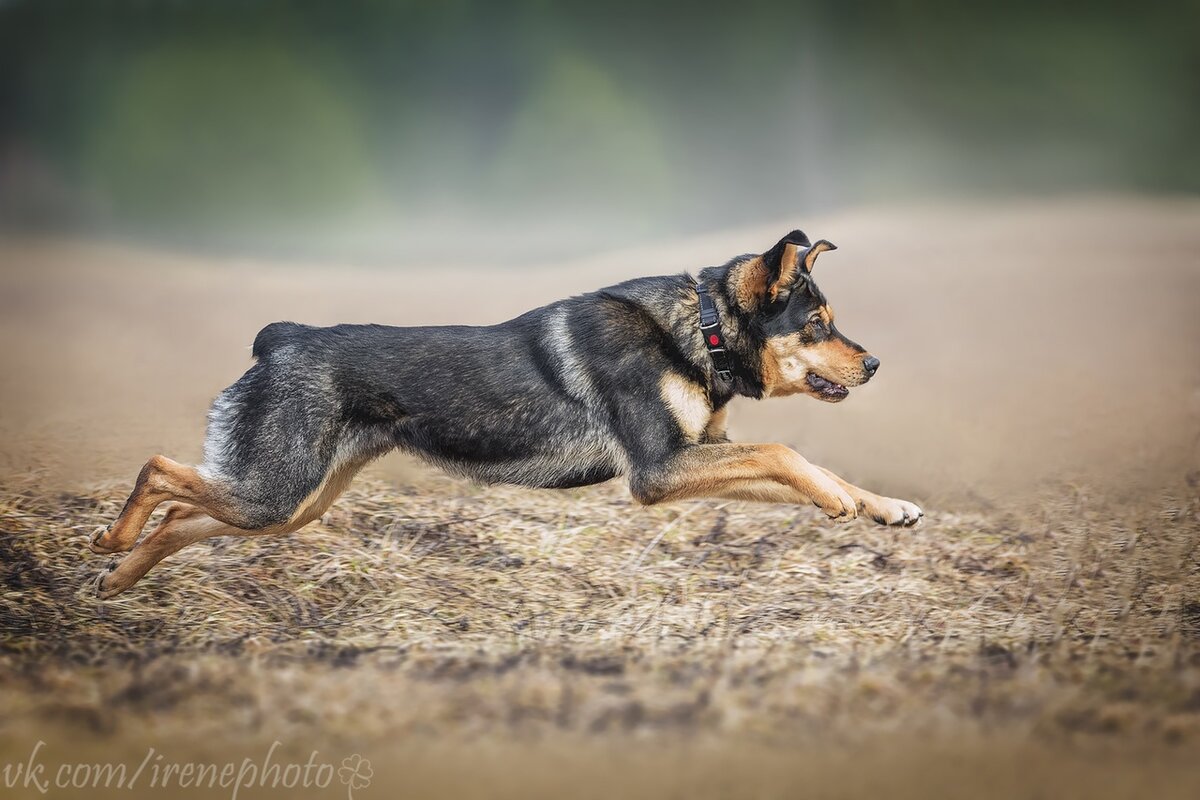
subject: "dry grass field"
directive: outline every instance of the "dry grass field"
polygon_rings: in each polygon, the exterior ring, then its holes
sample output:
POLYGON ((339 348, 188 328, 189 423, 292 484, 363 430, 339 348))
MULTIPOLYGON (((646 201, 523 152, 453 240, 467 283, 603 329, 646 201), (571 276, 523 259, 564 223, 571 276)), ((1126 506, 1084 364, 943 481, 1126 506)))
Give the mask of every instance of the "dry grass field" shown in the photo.
POLYGON ((167 560, 131 591, 108 603, 95 600, 93 580, 109 561, 86 550, 86 535, 115 516, 142 461, 157 451, 187 461, 199 455, 206 403, 245 368, 255 331, 272 321, 494 322, 542 302, 628 277, 699 267, 773 242, 789 221, 559 264, 492 267, 469 245, 435 268, 371 269, 210 259, 94 242, 7 241, 0 246, 0 763, 23 761, 40 738, 47 762, 141 759, 149 745, 179 761, 258 756, 275 740, 286 754, 361 754, 373 763, 373 781, 354 796, 923 797, 1194 797, 1200 794, 1200 209, 1195 201, 1110 198, 1030 204, 869 210, 802 221, 807 232, 838 242, 818 275, 845 331, 883 359, 877 379, 836 408, 800 399, 734 403, 730 433, 742 440, 782 440, 862 485, 922 503, 928 519, 914 531, 829 523, 811 509, 706 501, 640 509, 620 483, 554 493, 471 485, 396 456, 371 467, 321 521, 288 538, 208 541, 167 560))

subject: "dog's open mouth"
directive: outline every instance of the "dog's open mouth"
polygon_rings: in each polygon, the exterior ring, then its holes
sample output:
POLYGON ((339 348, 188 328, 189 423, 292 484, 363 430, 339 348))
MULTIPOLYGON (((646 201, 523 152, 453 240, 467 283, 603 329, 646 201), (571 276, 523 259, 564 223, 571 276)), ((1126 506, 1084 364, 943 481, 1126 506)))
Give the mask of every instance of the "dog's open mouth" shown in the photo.
POLYGON ((848 394, 848 389, 842 385, 826 379, 814 373, 811 372, 806 375, 806 380, 809 386, 823 399, 834 401, 838 401, 845 398, 848 394))

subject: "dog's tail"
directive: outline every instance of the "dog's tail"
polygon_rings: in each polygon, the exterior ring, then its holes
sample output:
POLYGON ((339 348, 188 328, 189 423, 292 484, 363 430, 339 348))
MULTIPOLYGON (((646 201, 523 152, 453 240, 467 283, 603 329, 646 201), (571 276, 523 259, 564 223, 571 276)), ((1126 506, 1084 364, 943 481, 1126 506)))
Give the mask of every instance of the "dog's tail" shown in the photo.
POLYGON ((273 352, 288 343, 298 334, 309 327, 295 322, 284 321, 269 324, 259 331, 253 343, 252 354, 255 359, 261 360, 267 357, 273 352))

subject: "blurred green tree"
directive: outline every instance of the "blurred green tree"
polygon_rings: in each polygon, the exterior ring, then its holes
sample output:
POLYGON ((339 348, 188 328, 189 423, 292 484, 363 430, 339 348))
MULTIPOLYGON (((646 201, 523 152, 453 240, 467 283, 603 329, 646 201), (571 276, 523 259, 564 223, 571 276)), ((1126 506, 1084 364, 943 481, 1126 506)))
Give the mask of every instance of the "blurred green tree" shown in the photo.
POLYGON ((672 194, 671 172, 662 130, 652 109, 634 93, 618 84, 598 65, 578 53, 554 54, 517 106, 495 152, 490 167, 492 193, 502 196, 509 192, 532 200, 545 212, 569 206, 573 212, 587 212, 622 204, 634 198, 638 212, 661 212, 672 194))
POLYGON ((240 225, 302 224, 307 220, 343 217, 375 200, 377 192, 362 124, 354 108, 312 62, 274 43, 224 41, 165 45, 130 60, 95 121, 84 147, 85 175, 105 189, 115 217, 158 225, 209 225, 235 229, 240 225))

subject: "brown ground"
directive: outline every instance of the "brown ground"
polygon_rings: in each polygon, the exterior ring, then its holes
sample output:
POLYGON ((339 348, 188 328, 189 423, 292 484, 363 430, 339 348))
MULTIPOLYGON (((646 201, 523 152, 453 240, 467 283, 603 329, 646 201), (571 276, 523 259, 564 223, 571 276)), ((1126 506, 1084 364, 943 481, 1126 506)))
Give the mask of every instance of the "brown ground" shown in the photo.
POLYGON ((469 486, 397 457, 377 464, 320 523, 286 539, 211 542, 180 553, 115 602, 95 602, 89 582, 108 561, 85 551, 85 534, 114 516, 140 464, 154 452, 194 461, 209 399, 245 369, 256 329, 277 318, 405 324, 500 320, 543 301, 631 276, 693 268, 772 243, 789 221, 550 267, 489 268, 476 241, 435 267, 381 270, 218 261, 97 243, 0 242, 0 575, 0 764, 24 760, 40 736, 48 762, 142 759, 147 743, 177 761, 260 756, 276 738, 287 753, 362 754, 374 762, 374 782, 355 796, 385 796, 384 786, 412 795, 607 796, 617 789, 643 796, 1196 796, 1200 785, 1200 339, 1200 202, 1108 200, 865 211, 804 221, 806 230, 842 246, 822 260, 819 277, 845 331, 883 359, 878 378, 839 407, 796 399, 734 404, 731 431, 740 440, 782 440, 856 482, 923 503, 929 519, 915 532, 828 524, 808 509, 711 502, 636 509, 620 484, 559 493, 469 486))

